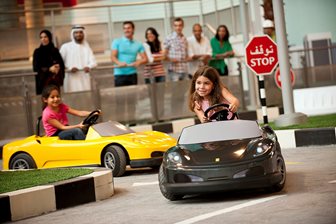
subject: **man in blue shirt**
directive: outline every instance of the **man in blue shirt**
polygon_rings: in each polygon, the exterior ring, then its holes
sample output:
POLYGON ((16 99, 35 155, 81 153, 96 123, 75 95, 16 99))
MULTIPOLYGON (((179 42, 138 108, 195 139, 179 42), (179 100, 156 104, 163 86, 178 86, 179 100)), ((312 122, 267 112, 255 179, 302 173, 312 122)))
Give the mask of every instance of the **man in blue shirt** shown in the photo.
POLYGON ((142 43, 133 39, 135 27, 133 21, 125 21, 123 24, 123 29, 124 35, 122 38, 116 39, 112 42, 112 47, 111 45, 112 50, 111 57, 112 62, 118 66, 118 67, 114 69, 115 86, 122 86, 133 85, 137 84, 137 72, 136 68, 142 64, 147 63, 147 57, 142 43), (141 59, 136 60, 139 53, 141 59))

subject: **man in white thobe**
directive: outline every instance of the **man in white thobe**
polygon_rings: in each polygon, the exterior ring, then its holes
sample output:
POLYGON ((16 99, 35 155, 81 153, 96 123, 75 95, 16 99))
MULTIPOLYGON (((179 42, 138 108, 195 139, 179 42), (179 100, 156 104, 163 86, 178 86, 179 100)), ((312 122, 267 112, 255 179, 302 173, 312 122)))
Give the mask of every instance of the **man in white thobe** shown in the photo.
POLYGON ((71 42, 66 43, 62 45, 60 49, 60 53, 64 61, 66 72, 65 70, 64 88, 64 92, 73 92, 86 91, 91 90, 91 80, 90 73, 91 69, 97 65, 96 60, 90 47, 88 43, 85 39, 84 27, 80 26, 74 26, 71 31, 71 42))
POLYGON ((188 55, 191 60, 192 60, 189 64, 189 71, 191 72, 192 76, 200 66, 207 65, 212 55, 212 49, 210 44, 209 39, 202 34, 202 26, 197 23, 193 25, 193 35, 187 38, 188 44, 188 55))

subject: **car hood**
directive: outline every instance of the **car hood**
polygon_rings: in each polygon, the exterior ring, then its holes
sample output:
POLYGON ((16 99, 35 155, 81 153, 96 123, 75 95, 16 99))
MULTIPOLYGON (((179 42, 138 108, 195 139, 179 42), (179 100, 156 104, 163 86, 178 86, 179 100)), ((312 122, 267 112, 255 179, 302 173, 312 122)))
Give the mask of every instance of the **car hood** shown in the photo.
POLYGON ((195 165, 212 165, 215 163, 219 165, 233 162, 237 162, 247 160, 252 158, 249 152, 257 143, 261 141, 261 138, 255 138, 251 139, 244 139, 224 141, 220 141, 204 143, 183 145, 179 145, 174 149, 182 155, 183 160, 183 164, 192 166, 195 165))
POLYGON ((126 147, 138 147, 149 148, 147 147, 165 148, 167 149, 176 145, 176 139, 164 133, 153 131, 148 131, 146 132, 132 133, 116 136, 114 136, 100 137, 101 141, 106 142, 117 142, 122 145, 126 147))
POLYGON ((122 136, 128 141, 130 141, 139 144, 149 145, 156 146, 154 145, 163 146, 171 146, 176 144, 176 140, 177 139, 173 138, 167 134, 161 132, 153 131, 148 131, 146 132, 132 133, 124 135, 122 136))

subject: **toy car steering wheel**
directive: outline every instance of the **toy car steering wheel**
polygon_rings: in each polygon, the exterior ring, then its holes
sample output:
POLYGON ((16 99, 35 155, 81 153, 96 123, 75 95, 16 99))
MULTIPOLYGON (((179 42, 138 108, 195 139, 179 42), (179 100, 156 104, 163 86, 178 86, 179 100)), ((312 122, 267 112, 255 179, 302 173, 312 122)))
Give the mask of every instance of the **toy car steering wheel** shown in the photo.
POLYGON ((97 119, 99 118, 100 110, 96 110, 92 111, 83 121, 82 124, 85 125, 90 126, 96 123, 97 119), (98 115, 97 113, 98 111, 98 115))
POLYGON ((210 111, 220 107, 225 107, 221 110, 217 111, 209 117, 210 120, 222 121, 225 120, 234 120, 236 117, 238 120, 238 116, 237 113, 234 113, 228 110, 229 106, 228 104, 221 103, 223 104, 216 104, 212 106, 205 110, 204 115, 208 118, 208 114, 210 111), (228 116, 231 114, 232 114, 232 116, 228 116))

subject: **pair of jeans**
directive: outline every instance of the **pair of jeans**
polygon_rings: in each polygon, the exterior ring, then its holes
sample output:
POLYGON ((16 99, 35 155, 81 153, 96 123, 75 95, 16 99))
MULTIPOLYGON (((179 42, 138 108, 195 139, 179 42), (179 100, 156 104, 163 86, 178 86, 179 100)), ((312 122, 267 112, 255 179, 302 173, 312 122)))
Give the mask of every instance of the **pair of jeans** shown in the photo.
POLYGON ((123 86, 136 85, 137 83, 137 73, 133 73, 135 74, 123 75, 115 75, 114 77, 115 81, 115 85, 116 87, 123 86))
POLYGON ((158 77, 149 78, 145 78, 144 80, 146 85, 147 84, 153 83, 154 80, 154 83, 165 82, 165 76, 156 76, 158 77))
POLYGON ((59 138, 63 140, 84 140, 86 136, 80 128, 72 128, 74 129, 63 130, 58 133, 59 138))
POLYGON ((171 81, 180 81, 188 78, 188 74, 187 72, 185 73, 178 73, 171 70, 168 70, 168 74, 170 78, 171 81))

